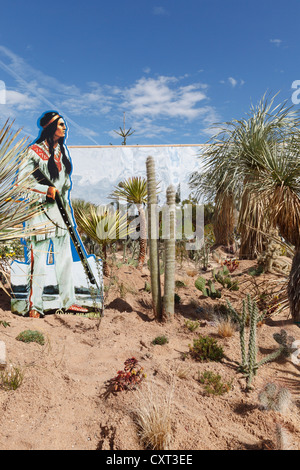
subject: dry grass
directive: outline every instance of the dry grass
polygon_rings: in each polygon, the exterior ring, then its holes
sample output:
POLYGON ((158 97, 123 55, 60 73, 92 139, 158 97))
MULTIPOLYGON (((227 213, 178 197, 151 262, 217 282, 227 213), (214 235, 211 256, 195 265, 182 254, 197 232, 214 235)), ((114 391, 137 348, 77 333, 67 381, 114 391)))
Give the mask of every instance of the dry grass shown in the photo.
POLYGON ((235 326, 231 320, 229 319, 219 319, 217 323, 217 332, 220 337, 225 338, 232 337, 234 333, 236 330, 235 326))
POLYGON ((134 412, 135 419, 138 429, 138 434, 141 441, 146 449, 157 450, 169 450, 172 437, 172 432, 171 421, 172 413, 171 413, 173 393, 173 384, 167 396, 162 394, 164 392, 158 393, 157 388, 154 392, 151 385, 147 384, 147 387, 137 392, 137 406, 134 412))

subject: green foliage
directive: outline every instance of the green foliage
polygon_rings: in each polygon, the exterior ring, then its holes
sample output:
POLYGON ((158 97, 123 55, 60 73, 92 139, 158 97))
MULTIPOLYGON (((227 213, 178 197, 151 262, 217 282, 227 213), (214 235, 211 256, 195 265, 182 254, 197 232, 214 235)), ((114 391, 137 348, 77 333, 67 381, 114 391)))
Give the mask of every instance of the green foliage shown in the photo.
POLYGON ((0 373, 0 388, 2 388, 8 390, 16 390, 21 385, 23 381, 24 375, 20 368, 16 366, 10 365, 6 370, 0 373))
POLYGON ((197 361, 214 361, 218 362, 222 360, 224 354, 223 347, 219 346, 216 340, 209 336, 205 336, 199 335, 199 338, 193 340, 193 346, 189 345, 189 351, 191 356, 197 361))
POLYGON ((15 338, 19 341, 25 342, 26 343, 35 342, 41 345, 44 345, 45 342, 43 334, 38 331, 32 330, 26 330, 22 332, 15 338))
POLYGON ((260 316, 256 302, 252 300, 249 294, 247 296, 247 302, 243 299, 243 308, 241 314, 238 314, 227 299, 227 304, 229 308, 229 313, 233 320, 239 324, 241 355, 241 362, 239 365, 239 370, 244 373, 247 380, 247 390, 251 388, 252 379, 256 375, 257 371, 260 366, 277 358, 282 355, 287 356, 291 353, 292 349, 291 345, 294 340, 294 337, 288 337, 286 331, 282 329, 280 334, 274 334, 273 337, 280 347, 272 353, 268 355, 259 362, 257 362, 257 349, 256 338, 257 324, 262 321, 265 315, 263 312, 260 316), (249 329, 248 352, 246 352, 245 337, 245 330, 248 317, 249 319, 249 329))
POLYGON ((211 280, 207 280, 200 276, 199 276, 195 282, 195 287, 202 292, 202 293, 205 297, 209 297, 213 299, 219 298, 221 297, 221 293, 220 291, 216 289, 214 282, 211 280))
POLYGON ((149 282, 145 281, 144 291, 145 289, 145 291, 150 293, 151 291, 151 284, 149 282))
POLYGON ((178 288, 186 287, 186 285, 184 281, 180 280, 175 280, 175 287, 178 288))
POLYGON ((231 276, 229 272, 229 270, 227 266, 223 266, 223 268, 217 272, 214 268, 213 273, 213 278, 220 283, 223 287, 233 291, 235 291, 239 290, 238 281, 234 281, 231 276))
POLYGON ((199 321, 195 321, 187 320, 185 322, 185 326, 192 332, 196 330, 199 326, 199 321))
POLYGON ((0 321, 0 326, 1 324, 4 328, 9 327, 10 327, 10 323, 3 320, 0 321))
POLYGON ((220 375, 209 371, 206 371, 202 373, 198 373, 198 380, 201 384, 205 385, 204 389, 207 394, 218 395, 222 395, 226 393, 231 389, 232 381, 227 383, 223 383, 220 375))
POLYGON ((163 345, 168 343, 169 341, 167 337, 163 335, 161 336, 159 336, 155 338, 152 342, 152 344, 163 345))
POLYGON ((251 267, 248 271, 248 274, 252 276, 259 276, 264 273, 264 269, 262 265, 258 265, 255 269, 255 267, 251 267))

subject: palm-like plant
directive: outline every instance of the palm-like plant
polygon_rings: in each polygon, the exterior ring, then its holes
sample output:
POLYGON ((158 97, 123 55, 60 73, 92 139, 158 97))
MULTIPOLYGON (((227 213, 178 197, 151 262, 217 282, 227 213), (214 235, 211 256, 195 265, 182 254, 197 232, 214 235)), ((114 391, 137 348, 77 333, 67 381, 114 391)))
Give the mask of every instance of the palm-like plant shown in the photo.
POLYGON ((139 252, 138 265, 139 267, 143 266, 145 260, 147 245, 147 232, 145 210, 144 206, 147 200, 147 182, 145 178, 139 177, 131 177, 126 180, 121 181, 110 196, 113 200, 126 199, 129 204, 135 204, 139 212, 140 231, 139 244, 139 252))
POLYGON ((294 246, 295 250, 288 285, 288 293, 290 309, 293 319, 296 323, 300 323, 300 160, 299 137, 293 136, 281 144, 271 148, 266 143, 258 156, 252 156, 260 167, 260 171, 254 184, 253 189, 258 196, 268 202, 266 205, 267 210, 265 217, 269 220, 273 220, 275 225, 279 228, 279 233, 289 244, 294 246))
POLYGON ((119 210, 115 211, 111 206, 99 206, 97 209, 92 203, 89 207, 84 209, 77 207, 76 212, 76 221, 79 228, 91 239, 101 246, 103 255, 103 272, 105 276, 109 276, 109 269, 107 263, 107 247, 117 240, 126 238, 130 232, 128 225, 127 214, 120 214, 119 210))
POLYGON ((220 132, 213 138, 210 145, 202 158, 204 162, 204 176, 198 175, 199 187, 197 189, 197 173, 191 179, 192 188, 197 190, 199 195, 203 195, 207 190, 216 197, 222 192, 229 197, 234 194, 233 202, 239 204, 240 217, 238 223, 238 230, 241 236, 240 258, 255 258, 264 248, 264 244, 268 242, 266 235, 270 222, 265 216, 266 200, 262 198, 260 193, 254 193, 252 189, 256 182, 263 168, 259 158, 266 145, 271 153, 280 144, 286 141, 298 131, 299 121, 298 113, 284 104, 278 106, 274 106, 275 97, 271 99, 269 104, 264 96, 255 108, 252 105, 248 118, 241 120, 234 120, 223 125, 220 132))

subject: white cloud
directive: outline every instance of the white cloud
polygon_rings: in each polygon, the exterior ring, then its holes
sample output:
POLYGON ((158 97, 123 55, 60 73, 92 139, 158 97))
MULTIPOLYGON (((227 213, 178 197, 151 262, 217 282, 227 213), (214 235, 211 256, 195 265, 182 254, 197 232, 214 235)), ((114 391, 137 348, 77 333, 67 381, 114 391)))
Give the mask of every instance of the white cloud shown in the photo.
POLYGON ((198 103, 208 98, 203 91, 204 87, 200 84, 193 84, 185 86, 178 86, 178 78, 161 76, 157 78, 141 78, 131 87, 126 89, 123 93, 124 99, 123 106, 130 110, 131 114, 138 116, 159 117, 182 118, 193 119, 199 116, 202 110, 197 107, 198 103))
POLYGON ((234 88, 238 85, 243 86, 245 83, 246 82, 242 79, 239 80, 234 78, 235 77, 229 77, 225 80, 220 80, 220 83, 223 84, 229 84, 234 88))
MULTIPOLYGON (((208 85, 200 82, 193 82, 190 76, 186 74, 178 77, 172 76, 145 76, 124 87, 101 84, 97 82, 88 82, 83 90, 71 83, 63 83, 55 78, 29 66, 23 59, 4 47, 0 45, 0 66, 15 79, 15 87, 9 94, 6 109, 2 109, 3 115, 9 110, 13 116, 24 110, 33 113, 40 113, 45 110, 56 109, 63 114, 69 125, 76 129, 79 135, 83 136, 95 144, 99 144, 95 139, 99 135, 96 121, 105 119, 111 123, 111 130, 117 127, 115 123, 125 112, 130 126, 136 131, 134 135, 149 138, 173 134, 178 126, 185 131, 185 123, 200 120, 199 128, 201 124, 207 125, 206 119, 213 114, 213 107, 208 107, 208 85), (79 116, 81 120, 80 125, 75 122, 73 118, 79 116), (92 129, 88 129, 88 122, 92 122, 92 129)), ((150 68, 146 67, 144 73, 150 74, 150 68)), ((107 135, 108 130, 102 129, 107 135)), ((26 119, 22 115, 22 122, 26 119)))
POLYGON ((270 43, 271 43, 278 47, 282 44, 282 40, 280 39, 270 39, 270 43))
POLYGON ((162 6, 158 6, 153 8, 153 14, 159 16, 168 16, 169 14, 167 10, 163 7, 162 6))
POLYGON ((36 109, 40 106, 40 102, 37 98, 29 96, 29 95, 25 93, 21 93, 17 91, 11 90, 7 90, 6 93, 6 104, 10 107, 17 109, 19 111, 29 110, 36 109))

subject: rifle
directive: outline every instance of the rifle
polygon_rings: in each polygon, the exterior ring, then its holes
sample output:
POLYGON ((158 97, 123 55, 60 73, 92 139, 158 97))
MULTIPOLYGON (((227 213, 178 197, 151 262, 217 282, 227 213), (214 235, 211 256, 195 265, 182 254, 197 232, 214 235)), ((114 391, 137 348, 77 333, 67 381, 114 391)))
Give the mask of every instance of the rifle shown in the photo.
MULTIPOLYGON (((60 194, 56 190, 55 197, 55 201, 71 238, 74 244, 76 250, 82 263, 84 269, 91 283, 95 285, 100 291, 100 288, 90 267, 86 256, 81 244, 81 241, 75 229, 74 228, 69 216, 67 213, 61 198, 60 194)), ((34 177, 40 184, 50 186, 55 188, 54 184, 50 181, 48 177, 37 167, 32 173, 34 177)))

